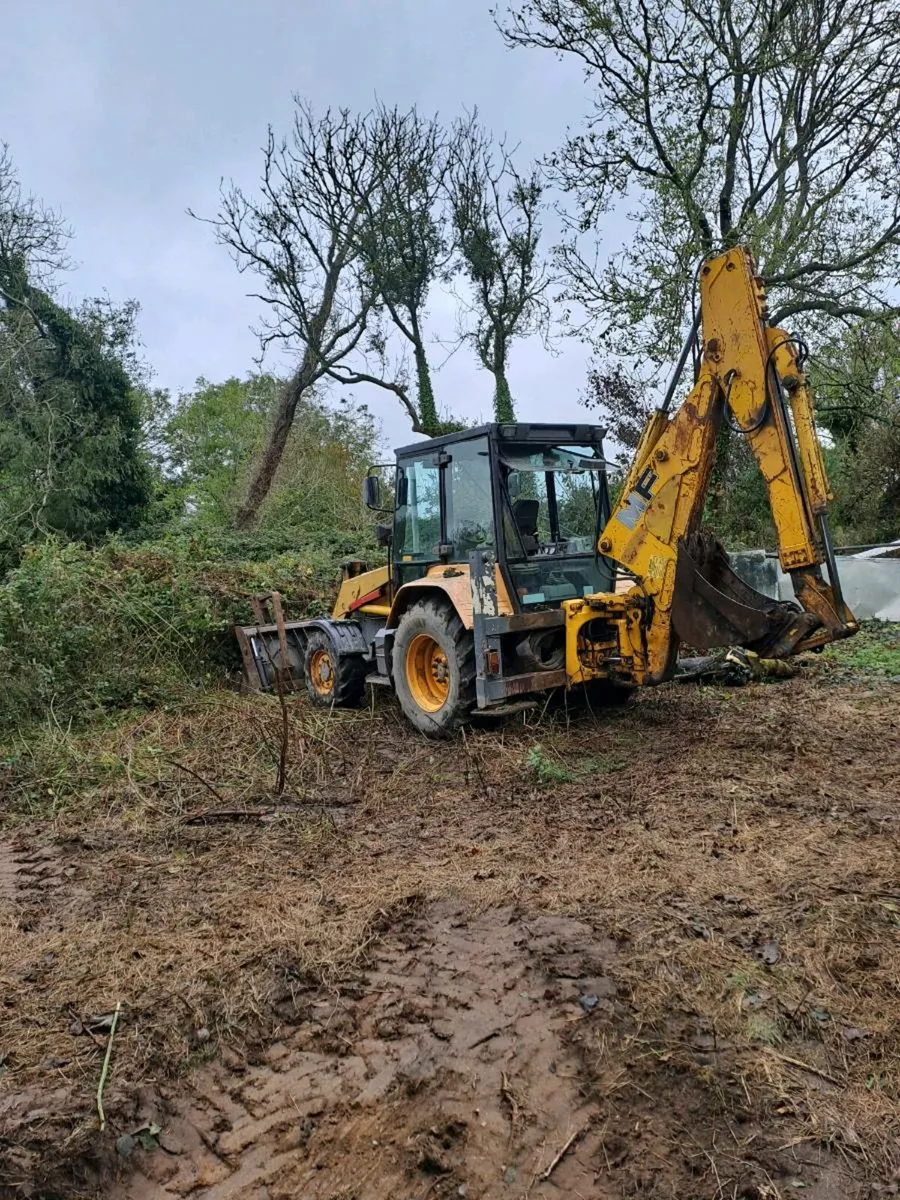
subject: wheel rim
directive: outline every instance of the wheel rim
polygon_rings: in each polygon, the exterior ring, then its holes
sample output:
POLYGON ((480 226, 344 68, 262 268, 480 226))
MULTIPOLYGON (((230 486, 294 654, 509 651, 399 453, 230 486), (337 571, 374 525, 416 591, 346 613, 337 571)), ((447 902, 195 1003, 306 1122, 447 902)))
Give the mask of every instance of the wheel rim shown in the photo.
POLYGON ((327 696, 332 693, 334 686, 334 666, 330 654, 326 649, 316 648, 311 656, 309 666, 309 677, 313 688, 318 696, 327 696))
POLYGON ((431 635, 422 633, 415 636, 411 642, 406 657, 406 679, 413 698, 420 709, 429 712, 437 712, 448 699, 450 688, 450 669, 446 653, 431 635))

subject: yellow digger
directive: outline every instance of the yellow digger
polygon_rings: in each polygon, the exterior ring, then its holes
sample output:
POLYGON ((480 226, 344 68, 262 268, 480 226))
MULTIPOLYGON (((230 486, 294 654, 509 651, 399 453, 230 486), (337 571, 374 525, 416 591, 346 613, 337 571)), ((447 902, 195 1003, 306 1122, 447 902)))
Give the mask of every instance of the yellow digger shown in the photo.
POLYGON ((377 532, 389 561, 373 570, 360 560, 348 560, 331 617, 287 622, 280 617, 237 629, 248 681, 266 690, 303 680, 313 702, 324 706, 357 704, 367 685, 392 687, 409 721, 426 734, 448 734, 480 710, 501 711, 550 688, 583 689, 598 702, 622 700, 636 687, 661 683, 676 673, 679 648, 743 647, 766 658, 783 659, 857 632, 855 620, 843 601, 826 516, 829 492, 799 340, 768 324, 764 290, 748 251, 738 247, 704 262, 699 273, 700 308, 662 405, 649 418, 615 507, 610 505, 602 428, 584 424, 493 424, 409 445, 397 451, 392 504, 387 505, 376 468, 365 479, 365 503, 392 516, 377 532), (782 568, 791 579, 796 602, 775 601, 751 588, 733 571, 723 547, 700 526, 723 418, 745 437, 766 483, 782 568), (694 387, 674 413, 671 402, 693 346, 696 362, 694 387))

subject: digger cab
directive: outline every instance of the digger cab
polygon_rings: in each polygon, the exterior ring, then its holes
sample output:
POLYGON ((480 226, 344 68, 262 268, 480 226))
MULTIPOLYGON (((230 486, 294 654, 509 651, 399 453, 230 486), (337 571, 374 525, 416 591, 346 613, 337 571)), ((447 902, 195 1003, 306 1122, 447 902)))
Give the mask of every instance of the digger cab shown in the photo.
POLYGON ((497 566, 499 589, 506 594, 513 612, 532 612, 558 606, 564 600, 610 590, 613 580, 613 566, 596 552, 597 538, 611 511, 603 445, 604 429, 599 426, 520 423, 504 425, 492 424, 403 447, 397 451, 390 557, 392 592, 433 575, 435 568, 457 564, 468 569, 473 550, 489 552, 497 566))

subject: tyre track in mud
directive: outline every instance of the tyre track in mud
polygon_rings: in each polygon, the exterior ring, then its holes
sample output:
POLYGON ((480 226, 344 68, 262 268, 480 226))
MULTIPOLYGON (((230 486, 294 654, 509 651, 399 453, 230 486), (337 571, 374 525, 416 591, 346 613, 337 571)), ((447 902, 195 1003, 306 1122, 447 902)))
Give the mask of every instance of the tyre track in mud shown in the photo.
POLYGON ((30 849, 21 841, 0 841, 0 910, 5 909, 8 914, 21 919, 22 911, 34 906, 51 908, 56 890, 68 879, 56 848, 45 846, 30 849))
MULTIPOLYGON (((224 1062, 201 1069, 185 1088, 165 1090, 137 1118, 163 1126, 159 1150, 133 1152, 126 1177, 110 1194, 113 1200, 164 1200, 187 1196, 211 1200, 422 1200, 426 1197, 537 1200, 566 1196, 614 1200, 623 1196, 664 1197, 679 1174, 701 1186, 708 1140, 715 1149, 717 1120, 710 1120, 708 1096, 698 1076, 657 1064, 657 1073, 627 1054, 598 1077, 589 1061, 634 1022, 615 975, 620 948, 583 921, 497 908, 472 916, 459 904, 441 902, 384 938, 372 971, 338 995, 292 996, 284 1003, 306 1007, 307 1017, 295 1031, 250 1063, 229 1055, 224 1062)), ((845 1200, 859 1194, 828 1153, 778 1156, 757 1126, 747 1125, 738 1149, 717 1152, 720 1170, 731 1160, 733 1195, 756 1200, 774 1175, 801 1182, 810 1200, 845 1200)), ((709 1061, 709 1039, 693 1035, 697 1065, 709 1061)))
POLYGON ((259 1063, 219 1065, 200 1070, 185 1101, 175 1093, 162 1097, 170 1111, 145 1114, 164 1126, 160 1152, 135 1152, 135 1175, 114 1193, 117 1200, 160 1200, 192 1194, 208 1199, 355 1196, 365 1200, 390 1196, 450 1195, 558 1195, 558 1188, 596 1195, 597 1104, 582 1097, 578 1057, 564 1037, 570 1024, 586 1017, 587 1008, 612 1007, 615 985, 607 973, 616 947, 580 921, 553 917, 517 918, 512 909, 494 909, 468 920, 462 907, 443 902, 404 931, 390 933, 379 951, 377 965, 350 994, 309 1000, 309 1019, 293 1034, 267 1050, 259 1063), (573 1133, 578 1135, 551 1174, 552 1184, 540 1177, 573 1133))

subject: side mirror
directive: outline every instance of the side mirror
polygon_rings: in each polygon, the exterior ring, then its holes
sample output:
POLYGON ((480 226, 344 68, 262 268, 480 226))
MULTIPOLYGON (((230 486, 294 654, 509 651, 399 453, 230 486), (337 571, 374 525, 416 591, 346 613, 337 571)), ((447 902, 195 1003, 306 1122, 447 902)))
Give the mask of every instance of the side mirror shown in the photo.
POLYGON ((383 508, 381 486, 381 479, 376 475, 370 474, 365 477, 363 485, 363 502, 367 508, 377 510, 383 508))
POLYGON ((376 524, 375 531, 376 540, 380 546, 386 547, 390 545, 392 541, 393 529, 391 525, 381 524, 376 524))

